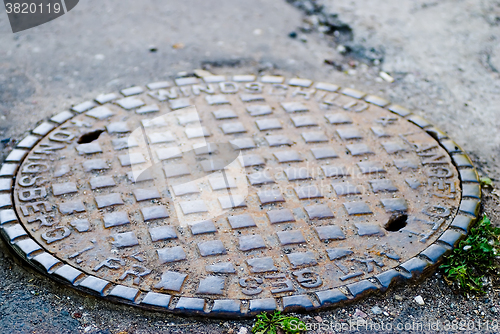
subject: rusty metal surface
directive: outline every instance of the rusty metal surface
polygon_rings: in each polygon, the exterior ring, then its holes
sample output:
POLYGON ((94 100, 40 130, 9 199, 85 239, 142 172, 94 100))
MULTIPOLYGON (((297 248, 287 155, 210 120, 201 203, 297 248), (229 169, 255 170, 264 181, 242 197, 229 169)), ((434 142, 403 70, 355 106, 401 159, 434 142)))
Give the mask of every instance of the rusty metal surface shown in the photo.
POLYGON ((240 316, 270 309, 311 309, 352 299, 371 291, 387 289, 392 282, 417 276, 434 265, 465 233, 477 214, 480 196, 477 174, 468 158, 446 135, 418 116, 383 99, 348 88, 307 80, 268 76, 258 78, 251 76, 183 78, 98 96, 40 124, 9 156, 1 169, 2 185, 15 176, 14 189, 1 188, 14 199, 1 201, 3 234, 26 259, 55 277, 89 292, 146 307, 189 313, 240 316))

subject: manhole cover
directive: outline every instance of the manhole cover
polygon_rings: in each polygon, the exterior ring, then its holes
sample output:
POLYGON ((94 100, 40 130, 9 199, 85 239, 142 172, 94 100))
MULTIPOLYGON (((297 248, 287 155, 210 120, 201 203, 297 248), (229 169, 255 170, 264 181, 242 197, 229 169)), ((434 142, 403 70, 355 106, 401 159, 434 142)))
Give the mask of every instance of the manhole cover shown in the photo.
POLYGON ((178 78, 174 83, 160 82, 99 96, 44 121, 12 151, 1 168, 0 190, 1 226, 4 237, 30 263, 53 278, 105 298, 154 309, 210 315, 244 316, 267 310, 313 309, 352 300, 371 292, 387 289, 395 281, 414 278, 429 270, 465 233, 478 214, 480 191, 477 174, 468 157, 447 136, 420 117, 381 98, 338 85, 272 76, 241 75, 232 77, 178 78))

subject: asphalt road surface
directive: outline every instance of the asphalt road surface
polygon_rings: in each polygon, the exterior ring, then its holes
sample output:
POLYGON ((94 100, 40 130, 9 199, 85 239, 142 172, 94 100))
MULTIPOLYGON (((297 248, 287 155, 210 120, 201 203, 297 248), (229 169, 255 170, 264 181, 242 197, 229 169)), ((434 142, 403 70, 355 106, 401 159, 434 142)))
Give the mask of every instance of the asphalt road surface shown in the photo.
MULTIPOLYGON (((0 12, 0 161, 9 152, 12 142, 20 138, 40 120, 66 109, 78 102, 130 86, 169 78, 179 72, 205 68, 217 74, 252 73, 271 73, 335 82, 387 98, 414 110, 444 130, 471 155, 482 175, 500 181, 500 0, 410 1, 386 0, 346 1, 320 0, 321 8, 312 6, 310 1, 293 1, 296 7, 283 0, 143 1, 119 0, 85 0, 64 16, 44 25, 16 34, 11 33, 6 13, 0 12), (337 14, 336 21, 329 25, 318 23, 318 16, 337 14), (380 70, 389 74, 396 80, 391 83, 379 77, 380 70), (340 33, 328 34, 340 23, 345 24, 340 33)), ((0 242, 0 333, 221 333, 245 333, 244 327, 250 331, 251 321, 208 320, 147 312, 95 299, 63 287, 24 266, 0 242)), ((411 321, 424 324, 436 321, 459 319, 493 321, 500 312, 498 292, 494 287, 487 296, 467 298, 456 294, 444 283, 439 273, 417 285, 399 287, 383 296, 372 297, 354 305, 300 317, 311 322, 325 320, 333 323, 363 318, 394 323, 411 321), (416 295, 423 295, 426 305, 420 306, 413 301, 416 295)), ((499 196, 487 191, 484 209, 498 224, 499 196)))

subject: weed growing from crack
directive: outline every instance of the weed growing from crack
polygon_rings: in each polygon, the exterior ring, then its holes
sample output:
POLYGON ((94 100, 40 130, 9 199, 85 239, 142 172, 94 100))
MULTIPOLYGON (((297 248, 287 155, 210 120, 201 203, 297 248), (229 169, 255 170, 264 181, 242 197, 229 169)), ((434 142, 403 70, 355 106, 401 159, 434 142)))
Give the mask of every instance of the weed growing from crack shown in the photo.
POLYGON ((491 179, 487 177, 481 177, 480 179, 480 183, 482 187, 489 187, 489 188, 493 187, 493 184, 491 179))
POLYGON ((495 260, 497 255, 500 250, 500 228, 492 226, 490 219, 485 215, 471 230, 466 239, 460 241, 458 246, 446 257, 444 263, 439 267, 444 270, 445 280, 449 283, 454 282, 458 282, 459 287, 463 290, 464 294, 472 292, 486 293, 484 289, 484 284, 485 276, 494 272, 497 267, 495 260))
POLYGON ((305 323, 297 318, 289 316, 282 315, 280 311, 274 311, 274 313, 262 313, 256 316, 256 321, 252 329, 252 333, 259 334, 277 334, 279 329, 288 334, 293 334, 298 333, 305 328, 305 323))

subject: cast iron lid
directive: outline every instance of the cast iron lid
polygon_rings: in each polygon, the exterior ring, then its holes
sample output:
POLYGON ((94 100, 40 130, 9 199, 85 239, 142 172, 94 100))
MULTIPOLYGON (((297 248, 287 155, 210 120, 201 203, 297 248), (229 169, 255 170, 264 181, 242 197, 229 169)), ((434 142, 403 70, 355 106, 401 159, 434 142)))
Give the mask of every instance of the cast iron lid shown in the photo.
POLYGON ((419 276, 438 262, 468 230, 478 213, 480 189, 476 172, 469 159, 452 140, 421 117, 382 98, 332 84, 296 78, 288 80, 280 76, 237 75, 233 76, 187 77, 128 88, 118 93, 103 94, 44 121, 16 146, 0 170, 0 201, 2 234, 20 255, 45 273, 76 288, 117 301, 154 309, 211 315, 244 316, 267 310, 313 309, 355 299, 370 292, 387 289, 391 283, 419 276))

